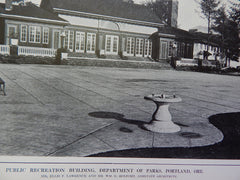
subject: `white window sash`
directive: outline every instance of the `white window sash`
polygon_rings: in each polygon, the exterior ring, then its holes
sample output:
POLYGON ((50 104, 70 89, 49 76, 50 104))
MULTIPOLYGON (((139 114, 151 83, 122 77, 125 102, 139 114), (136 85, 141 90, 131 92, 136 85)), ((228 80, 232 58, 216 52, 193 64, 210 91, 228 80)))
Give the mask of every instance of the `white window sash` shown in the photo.
POLYGON ((89 53, 95 53, 96 43, 96 34, 94 33, 87 33, 87 46, 86 51, 89 53))
POLYGON ((117 36, 110 35, 106 35, 105 47, 106 53, 107 54, 117 55, 118 53, 118 49, 119 37, 117 36))
POLYGON ((135 38, 131 37, 128 37, 127 40, 127 48, 126 46, 127 50, 126 53, 128 54, 126 55, 133 56, 134 55, 135 43, 135 38))
POLYGON ((48 44, 49 42, 49 28, 43 28, 43 39, 42 40, 43 44, 48 44))
POLYGON ((136 56, 143 56, 143 44, 144 42, 142 38, 137 38, 136 41, 136 56))
POLYGON ((20 38, 20 42, 27 42, 27 25, 21 25, 21 31, 20 38))
POLYGON ((83 32, 77 31, 76 34, 75 47, 75 51, 78 52, 84 52, 85 48, 85 33, 83 32))
POLYGON ((66 36, 64 40, 64 47, 70 50, 71 51, 73 51, 74 45, 74 31, 70 30, 66 30, 65 32, 66 36))
POLYGON ((32 43, 41 43, 41 27, 33 26, 29 26, 29 42, 32 43))

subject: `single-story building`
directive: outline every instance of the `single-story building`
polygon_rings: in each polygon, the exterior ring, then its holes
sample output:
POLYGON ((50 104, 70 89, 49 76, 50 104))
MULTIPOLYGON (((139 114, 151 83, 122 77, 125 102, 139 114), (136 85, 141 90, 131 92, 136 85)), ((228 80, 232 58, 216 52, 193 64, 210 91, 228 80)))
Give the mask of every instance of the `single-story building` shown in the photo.
POLYGON ((69 23, 64 29, 65 38, 64 39, 64 47, 75 53, 95 53, 98 55, 117 55, 132 57, 130 56, 143 57, 151 57, 152 51, 152 43, 149 38, 151 34, 157 31, 159 27, 162 27, 163 25, 159 18, 149 9, 142 5, 131 3, 125 0, 73 0, 69 1, 59 0, 42 0, 40 7, 48 11, 56 14, 69 23))
POLYGON ((172 27, 167 26, 159 28, 158 32, 154 33, 151 37, 153 44, 153 49, 154 49, 152 57, 155 59, 169 59, 173 56, 176 56, 180 58, 187 58, 192 59, 193 57, 193 49, 194 39, 192 35, 187 31, 172 27))

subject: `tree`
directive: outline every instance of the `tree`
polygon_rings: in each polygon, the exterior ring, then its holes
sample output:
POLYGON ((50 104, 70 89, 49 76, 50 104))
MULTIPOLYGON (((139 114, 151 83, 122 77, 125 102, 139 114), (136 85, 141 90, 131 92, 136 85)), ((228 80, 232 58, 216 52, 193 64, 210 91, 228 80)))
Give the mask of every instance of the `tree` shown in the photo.
POLYGON ((234 6, 234 11, 233 8, 229 8, 232 10, 228 13, 226 11, 225 6, 222 6, 217 10, 214 18, 213 19, 213 27, 212 27, 214 31, 219 33, 221 36, 221 49, 226 51, 225 52, 229 57, 227 58, 226 57, 226 64, 230 65, 230 57, 233 59, 234 55, 236 57, 238 57, 239 48, 238 50, 239 44, 238 30, 239 16, 239 9, 237 12, 236 8, 238 6, 234 6), (229 62, 227 62, 227 59, 228 59, 229 62))
POLYGON ((152 10, 160 19, 163 22, 169 25, 171 24, 171 19, 168 17, 172 17, 169 14, 170 10, 168 5, 166 1, 158 1, 150 0, 146 0, 145 2, 145 6, 146 6, 152 10))
POLYGON ((230 7, 231 11, 228 13, 230 13, 230 17, 232 20, 238 24, 240 24, 240 3, 236 4, 238 3, 233 3, 231 9, 230 7))
POLYGON ((227 23, 229 19, 228 18, 226 12, 225 6, 222 6, 216 11, 215 16, 213 19, 213 23, 212 28, 215 32, 218 32, 221 36, 221 42, 222 40, 221 47, 223 50, 224 46, 224 40, 226 36, 226 32, 228 28, 227 27, 227 23))
MULTIPOLYGON (((215 16, 216 12, 220 2, 217 0, 200 0, 200 5, 201 11, 207 20, 208 22, 208 36, 210 36, 210 33, 212 20, 215 16)), ((209 48, 207 44, 207 52, 209 48)))

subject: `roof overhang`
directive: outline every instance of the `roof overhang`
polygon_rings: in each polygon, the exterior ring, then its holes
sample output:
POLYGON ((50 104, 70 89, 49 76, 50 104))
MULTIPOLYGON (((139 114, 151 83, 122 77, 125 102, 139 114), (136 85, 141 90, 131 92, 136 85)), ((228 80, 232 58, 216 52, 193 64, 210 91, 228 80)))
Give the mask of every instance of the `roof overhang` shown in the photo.
POLYGON ((168 38, 176 38, 176 35, 171 34, 159 33, 158 34, 158 35, 161 39, 161 37, 168 38))
POLYGON ((44 23, 48 23, 61 25, 68 25, 69 23, 65 21, 56 20, 48 19, 40 18, 32 17, 24 16, 16 15, 8 14, 0 13, 0 17, 9 18, 9 19, 22 20, 31 21, 35 21, 44 23))
POLYGON ((83 12, 71 10, 62 9, 58 8, 53 8, 54 11, 60 14, 65 14, 79 16, 79 15, 83 17, 95 18, 99 19, 115 21, 120 22, 130 23, 133 24, 149 26, 154 27, 163 27, 164 25, 165 24, 151 22, 136 20, 124 18, 117 17, 105 15, 96 14, 92 13, 83 12))

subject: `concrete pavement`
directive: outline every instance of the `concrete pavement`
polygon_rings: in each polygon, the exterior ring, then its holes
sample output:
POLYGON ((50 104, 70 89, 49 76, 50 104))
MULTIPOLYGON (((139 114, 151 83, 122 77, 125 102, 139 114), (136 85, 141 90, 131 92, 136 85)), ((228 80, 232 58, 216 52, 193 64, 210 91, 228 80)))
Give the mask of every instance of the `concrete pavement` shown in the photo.
POLYGON ((221 141, 223 137, 222 132, 207 121, 210 116, 221 113, 240 111, 240 88, 239 77, 191 72, 168 70, 129 69, 94 67, 38 65, 14 65, 0 64, 0 77, 5 80, 7 97, 0 95, 0 155, 53 156, 85 156, 102 152, 127 149, 151 147, 191 147, 211 145, 221 141), (175 94, 181 97, 184 101, 170 105, 170 111, 173 117, 173 121, 181 126, 181 131, 177 133, 167 134, 149 132, 141 128, 142 124, 149 122, 156 106, 142 97, 146 95, 160 93, 175 94))

